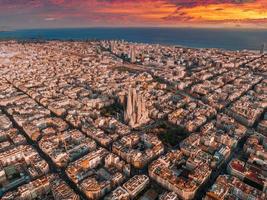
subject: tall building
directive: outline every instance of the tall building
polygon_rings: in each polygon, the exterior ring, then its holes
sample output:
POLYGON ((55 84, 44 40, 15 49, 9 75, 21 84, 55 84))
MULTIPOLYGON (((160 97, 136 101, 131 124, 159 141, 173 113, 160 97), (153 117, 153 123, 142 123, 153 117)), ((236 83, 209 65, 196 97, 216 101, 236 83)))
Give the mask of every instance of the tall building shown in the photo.
POLYGON ((132 63, 135 63, 136 61, 136 56, 135 47, 133 46, 131 46, 130 53, 130 58, 132 63))
POLYGON ((260 53, 263 54, 265 53, 266 44, 264 42, 261 46, 260 53))
POLYGON ((148 115, 148 111, 146 107, 146 102, 142 94, 138 93, 135 88, 129 88, 128 94, 127 96, 127 100, 125 108, 124 117, 125 122, 126 122, 132 127, 136 127, 147 122, 148 122, 149 118, 148 115))
POLYGON ((111 52, 114 52, 115 41, 112 40, 110 43, 110 48, 111 52))

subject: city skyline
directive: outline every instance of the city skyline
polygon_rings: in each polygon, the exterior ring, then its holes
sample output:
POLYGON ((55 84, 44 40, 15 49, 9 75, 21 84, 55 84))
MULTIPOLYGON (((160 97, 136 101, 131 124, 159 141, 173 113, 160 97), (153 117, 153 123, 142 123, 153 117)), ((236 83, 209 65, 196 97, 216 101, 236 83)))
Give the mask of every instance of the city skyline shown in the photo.
POLYGON ((15 1, 0 0, 0 29, 50 28, 83 27, 190 27, 229 28, 267 28, 267 2, 264 0, 200 0, 199 1, 193 0, 129 0, 124 1, 120 0, 36 0, 13 0, 15 1))

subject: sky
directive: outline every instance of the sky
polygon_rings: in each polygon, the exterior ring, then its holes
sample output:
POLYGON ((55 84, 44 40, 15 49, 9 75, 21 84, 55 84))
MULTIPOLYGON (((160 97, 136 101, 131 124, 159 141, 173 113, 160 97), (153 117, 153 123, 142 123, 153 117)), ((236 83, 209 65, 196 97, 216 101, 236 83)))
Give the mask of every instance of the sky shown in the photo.
POLYGON ((191 27, 240 28, 267 28, 267 0, 0 0, 0 29, 48 28, 64 27, 191 27))

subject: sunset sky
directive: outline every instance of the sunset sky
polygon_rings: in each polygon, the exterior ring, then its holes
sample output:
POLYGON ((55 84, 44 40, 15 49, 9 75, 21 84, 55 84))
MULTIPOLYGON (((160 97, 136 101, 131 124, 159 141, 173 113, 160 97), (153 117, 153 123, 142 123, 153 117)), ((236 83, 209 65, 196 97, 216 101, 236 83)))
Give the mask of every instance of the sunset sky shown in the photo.
POLYGON ((267 28, 267 0, 0 0, 0 28, 31 28, 76 27, 103 27, 107 26, 116 27, 123 27, 136 26, 145 27, 152 26, 154 27, 159 26, 178 27, 182 26, 199 27, 233 27, 256 28, 267 28))

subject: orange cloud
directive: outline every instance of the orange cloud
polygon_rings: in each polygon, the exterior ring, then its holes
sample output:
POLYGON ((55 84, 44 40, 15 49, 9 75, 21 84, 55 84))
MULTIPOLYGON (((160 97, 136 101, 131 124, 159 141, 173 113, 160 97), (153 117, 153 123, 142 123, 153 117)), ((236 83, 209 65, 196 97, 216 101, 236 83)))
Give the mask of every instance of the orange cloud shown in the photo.
POLYGON ((96 11, 100 13, 116 14, 120 14, 127 15, 131 17, 136 17, 140 19, 149 20, 159 20, 168 15, 176 10, 176 6, 174 4, 168 3, 164 1, 146 1, 140 2, 127 1, 123 2, 119 1, 116 1, 111 4, 106 3, 104 8, 101 8, 96 11))
POLYGON ((111 1, 105 1, 105 7, 98 10, 99 13, 114 14, 112 15, 121 14, 131 17, 135 17, 141 21, 149 21, 161 24, 170 24, 174 25, 185 24, 197 24, 202 23, 209 24, 222 23, 220 24, 231 23, 237 23, 245 24, 249 23, 253 24, 256 21, 267 26, 267 0, 245 0, 233 1, 229 0, 221 1, 210 0, 202 1, 203 0, 197 1, 172 0, 168 1, 164 0, 151 1, 153 0, 139 1, 126 1, 115 0, 111 1))
POLYGON ((228 4, 214 4, 203 6, 198 6, 190 8, 183 8, 179 10, 178 14, 181 12, 185 13, 192 18, 197 21, 213 21, 215 22, 228 20, 231 21, 239 20, 242 21, 242 20, 255 19, 253 20, 263 19, 267 18, 267 10, 265 6, 267 5, 267 1, 266 3, 262 1, 261 1, 256 2, 243 4, 241 4, 237 6, 236 5, 227 3, 228 4))
POLYGON ((224 27, 228 26, 259 27, 267 28, 267 0, 33 0, 0 0, 0 22, 8 25, 12 23, 16 25, 22 24, 25 20, 34 22, 32 26, 36 25, 41 26, 42 21, 61 26, 61 21, 64 26, 189 26, 211 26, 224 27), (58 20, 47 20, 52 18, 58 20))

